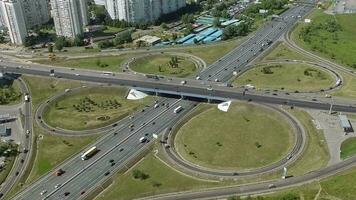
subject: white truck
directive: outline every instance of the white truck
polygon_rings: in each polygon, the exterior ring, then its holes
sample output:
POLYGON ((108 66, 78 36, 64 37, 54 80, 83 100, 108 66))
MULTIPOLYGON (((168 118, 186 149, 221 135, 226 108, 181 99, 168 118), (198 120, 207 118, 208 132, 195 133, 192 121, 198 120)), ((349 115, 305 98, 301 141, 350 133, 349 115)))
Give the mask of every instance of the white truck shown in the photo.
POLYGON ((143 143, 147 141, 147 138, 146 137, 142 137, 139 139, 140 143, 143 143))
POLYGON ((182 106, 178 106, 178 107, 174 109, 174 113, 176 114, 182 111, 183 109, 183 107, 182 106))
POLYGON ((24 99, 27 103, 28 102, 30 101, 30 97, 27 93, 24 97, 24 99))

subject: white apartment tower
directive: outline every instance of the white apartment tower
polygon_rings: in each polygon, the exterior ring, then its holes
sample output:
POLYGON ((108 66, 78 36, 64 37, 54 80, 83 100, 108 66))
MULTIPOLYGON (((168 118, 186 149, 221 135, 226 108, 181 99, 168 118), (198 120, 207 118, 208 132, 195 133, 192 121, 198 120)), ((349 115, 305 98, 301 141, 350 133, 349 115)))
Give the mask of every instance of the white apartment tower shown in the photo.
POLYGON ((105 6, 111 18, 114 19, 124 20, 130 22, 140 22, 144 21, 144 22, 157 20, 162 15, 177 11, 179 9, 186 6, 186 0, 105 0, 105 6))
POLYGON ((88 25, 87 10, 87 0, 50 0, 50 2, 52 9, 51 13, 54 20, 55 27, 57 35, 66 37, 73 38, 78 35, 83 33, 84 26, 88 25))
POLYGON ((2 24, 7 27, 12 43, 19 44, 23 44, 24 40, 27 35, 27 31, 33 27, 48 22, 50 18, 49 13, 48 4, 47 0, 0 0, 0 19, 2 24))
POLYGON ((17 44, 23 44, 24 41, 27 35, 27 31, 25 21, 22 10, 21 3, 19 0, 1 0, 0 3, 0 9, 2 16, 4 24, 7 27, 11 41, 12 43, 17 44))

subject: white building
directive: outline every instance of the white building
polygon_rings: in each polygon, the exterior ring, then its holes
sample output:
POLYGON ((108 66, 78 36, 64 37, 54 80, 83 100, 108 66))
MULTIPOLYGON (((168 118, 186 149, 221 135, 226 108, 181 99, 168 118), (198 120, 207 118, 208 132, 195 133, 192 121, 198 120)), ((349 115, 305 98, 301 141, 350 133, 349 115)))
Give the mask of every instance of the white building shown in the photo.
POLYGON ((9 34, 12 43, 18 44, 22 44, 27 35, 27 30, 37 25, 40 25, 49 21, 50 18, 48 4, 47 0, 0 0, 0 26, 3 25, 7 27, 9 34))
POLYGON ((25 20, 22 9, 21 2, 18 0, 0 0, 0 12, 1 12, 4 24, 7 27, 10 38, 12 43, 17 44, 23 44, 24 41, 27 35, 27 31, 26 27, 25 20))
POLYGON ((179 9, 186 6, 186 0, 105 0, 105 6, 109 14, 112 19, 117 19, 132 22, 153 21, 158 19, 162 15, 177 11, 179 9))
POLYGON ((87 10, 87 0, 50 0, 51 7, 52 9, 51 14, 54 20, 54 22, 57 36, 63 36, 73 38, 77 35, 82 34, 84 29, 84 26, 88 25, 87 10))

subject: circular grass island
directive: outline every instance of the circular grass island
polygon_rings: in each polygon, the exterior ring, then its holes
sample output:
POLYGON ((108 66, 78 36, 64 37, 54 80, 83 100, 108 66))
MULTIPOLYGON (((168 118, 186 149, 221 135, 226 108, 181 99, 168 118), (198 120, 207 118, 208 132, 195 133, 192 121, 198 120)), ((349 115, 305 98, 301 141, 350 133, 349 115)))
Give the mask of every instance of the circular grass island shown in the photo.
POLYGON ((304 92, 315 91, 319 91, 327 89, 335 85, 335 78, 331 72, 312 66, 304 64, 271 64, 269 65, 257 66, 253 69, 249 70, 240 76, 235 79, 234 83, 241 85, 245 85, 250 84, 256 87, 256 89, 275 89, 279 90, 304 92))
POLYGON ((197 72, 198 67, 194 61, 187 57, 179 56, 164 54, 155 54, 157 55, 152 55, 135 58, 130 64, 130 69, 136 72, 147 74, 151 74, 167 76, 178 77, 184 78, 197 72))
POLYGON ((49 125, 53 127, 69 130, 73 130, 78 131, 98 128, 112 124, 125 117, 135 110, 144 105, 150 103, 150 98, 148 97, 144 99, 135 101, 124 99, 128 89, 123 88, 101 87, 96 87, 94 88, 84 88, 74 91, 72 91, 54 100, 48 104, 43 113, 43 120, 49 125))
POLYGON ((180 128, 176 135, 174 144, 177 151, 180 156, 190 162, 203 167, 214 169, 237 170, 245 170, 259 168, 273 163, 278 161, 288 154, 294 143, 293 129, 289 122, 283 118, 280 114, 268 108, 247 103, 233 103, 230 107, 229 111, 225 113, 217 109, 216 106, 202 105, 207 107, 205 111, 191 119, 180 128))

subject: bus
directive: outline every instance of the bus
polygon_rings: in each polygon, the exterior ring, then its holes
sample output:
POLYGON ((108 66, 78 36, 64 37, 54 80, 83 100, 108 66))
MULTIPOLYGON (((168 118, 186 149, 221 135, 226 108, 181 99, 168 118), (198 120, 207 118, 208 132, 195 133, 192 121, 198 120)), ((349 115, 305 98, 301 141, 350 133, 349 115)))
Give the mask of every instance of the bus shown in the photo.
POLYGON ((86 160, 90 158, 95 155, 98 151, 97 147, 95 146, 93 147, 92 147, 81 155, 81 159, 84 160, 86 160))
POLYGON ((174 113, 176 113, 176 114, 183 110, 183 107, 182 106, 178 106, 178 107, 174 109, 174 113))
POLYGON ((114 73, 113 72, 109 72, 105 71, 104 70, 103 75, 110 75, 114 76, 114 73))

